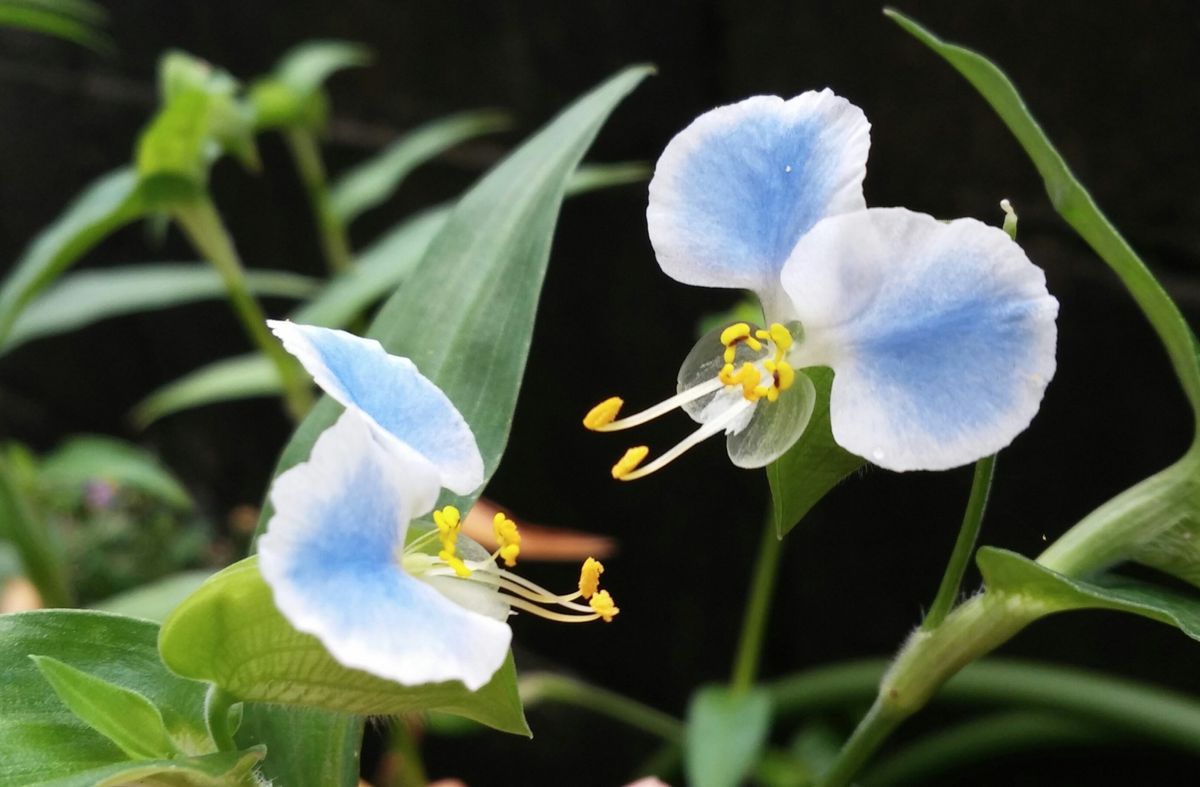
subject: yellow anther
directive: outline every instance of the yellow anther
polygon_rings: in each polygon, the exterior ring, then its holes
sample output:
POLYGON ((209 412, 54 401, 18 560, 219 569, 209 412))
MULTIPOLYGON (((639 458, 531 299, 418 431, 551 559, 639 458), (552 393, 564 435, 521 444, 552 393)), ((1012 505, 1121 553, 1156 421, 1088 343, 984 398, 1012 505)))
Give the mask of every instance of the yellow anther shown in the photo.
POLYGON ((723 358, 726 364, 727 365, 731 365, 736 355, 736 347, 731 345, 726 347, 724 351, 723 358))
POLYGON ((453 569, 458 577, 463 578, 471 576, 472 572, 459 557, 457 557, 452 551, 444 550, 437 556, 453 569))
POLYGON ((774 372, 776 382, 776 386, 780 391, 789 389, 794 383, 796 374, 792 366, 785 361, 779 361, 774 372))
POLYGON ((764 340, 768 340, 772 337, 769 331, 765 329, 759 329, 754 332, 757 339, 764 340))
POLYGON ((516 523, 501 513, 497 513, 493 520, 494 534, 499 545, 497 553, 505 562, 508 567, 516 566, 516 560, 519 554, 521 538, 516 523))
POLYGON ((600 575, 605 571, 603 564, 589 556, 582 565, 580 575, 578 586, 581 596, 586 599, 590 599, 598 591, 600 575))
POLYGON ((736 384, 734 377, 735 371, 731 362, 727 362, 719 372, 718 377, 723 384, 729 385, 736 384))
POLYGON ((745 342, 752 350, 756 352, 761 351, 762 345, 758 340, 752 337, 746 337, 745 342))
POLYGON ((779 323, 773 323, 770 327, 769 332, 769 338, 775 343, 777 359, 793 345, 793 339, 790 333, 786 327, 779 323))
POLYGON ((740 341, 750 336, 750 328, 748 324, 743 322, 731 325, 723 330, 720 336, 721 343, 726 347, 730 347, 740 341))
POLYGON ((615 605, 611 596, 607 590, 599 590, 590 599, 589 604, 594 611, 606 622, 610 622, 621 611, 615 605))
POLYGON ((646 457, 649 452, 648 446, 636 446, 629 449, 613 467, 611 473, 613 478, 619 480, 635 470, 646 457))
POLYGON ((613 422, 616 418, 623 404, 623 400, 618 397, 610 397, 592 408, 583 419, 583 425, 590 430, 597 430, 613 422))
POLYGON ((757 368, 752 364, 746 361, 736 375, 737 382, 742 385, 745 398, 753 401, 757 399, 756 390, 761 380, 761 374, 757 368))

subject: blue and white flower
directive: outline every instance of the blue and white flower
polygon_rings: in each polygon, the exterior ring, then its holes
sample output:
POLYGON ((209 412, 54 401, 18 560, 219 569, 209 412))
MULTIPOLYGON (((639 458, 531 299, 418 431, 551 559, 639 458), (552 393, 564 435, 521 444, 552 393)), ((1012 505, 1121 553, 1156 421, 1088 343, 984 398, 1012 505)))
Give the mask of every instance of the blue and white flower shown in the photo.
POLYGON ((765 329, 739 322, 703 337, 679 370, 677 395, 637 415, 616 419, 623 402, 615 396, 594 408, 583 421, 590 430, 611 431, 635 426, 680 406, 702 425, 694 434, 646 465, 647 447, 631 448, 613 468, 613 477, 632 481, 659 469, 702 440, 724 431, 731 460, 741 467, 761 467, 780 457, 804 432, 816 404, 816 389, 804 369, 826 366, 835 372, 829 403, 833 438, 845 449, 891 470, 943 469, 968 463, 1008 445, 1031 421, 1055 369, 1057 301, 1046 291, 1044 275, 1005 232, 969 218, 944 223, 905 209, 866 209, 862 194, 869 128, 860 110, 826 90, 793 98, 757 97, 704 114, 671 141, 657 165, 647 213, 651 240, 663 271, 684 283, 752 289, 759 297, 769 324, 765 329))
POLYGON ((500 546, 492 555, 461 534, 460 513, 452 505, 433 511, 442 487, 466 494, 483 482, 483 462, 469 426, 447 397, 406 359, 388 355, 377 342, 322 328, 277 322, 271 327, 326 391, 347 406, 340 419, 317 439, 309 459, 278 476, 269 495, 275 511, 259 544, 259 567, 282 614, 299 630, 316 635, 338 662, 407 685, 457 680, 473 691, 485 685, 504 662, 512 635, 506 620, 515 609, 562 621, 610 620, 618 611, 608 593, 597 586, 603 567, 590 558, 582 568, 578 592, 558 596, 499 565, 514 566, 521 539, 513 521, 499 513, 493 523, 500 546), (432 512, 433 524, 417 521, 432 512))

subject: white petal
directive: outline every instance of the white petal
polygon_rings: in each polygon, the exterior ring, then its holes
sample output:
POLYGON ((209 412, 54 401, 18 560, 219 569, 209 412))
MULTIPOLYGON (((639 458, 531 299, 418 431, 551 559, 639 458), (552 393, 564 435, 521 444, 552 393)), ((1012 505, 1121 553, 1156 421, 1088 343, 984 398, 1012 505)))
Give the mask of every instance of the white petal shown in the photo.
POLYGON ((823 217, 866 208, 861 188, 869 145, 869 124, 859 108, 828 90, 807 92, 787 101, 775 96, 758 96, 706 112, 670 141, 659 160, 650 186, 647 215, 650 238, 663 271, 681 282, 703 286, 744 288, 758 291, 773 320, 779 318, 770 296, 776 291, 779 271, 798 239, 823 217))
POLYGON ((278 609, 298 630, 315 635, 341 664, 407 685, 458 680, 474 691, 487 683, 506 657, 512 633, 506 624, 458 606, 429 585, 402 572, 395 558, 411 518, 431 510, 441 485, 431 465, 419 459, 407 462, 379 443, 373 429, 355 409, 348 409, 335 425, 319 436, 309 460, 281 474, 272 487, 271 499, 276 511, 258 545, 260 571, 272 588, 278 609))
POLYGON ((267 321, 289 352, 298 358, 320 387, 345 406, 359 409, 381 430, 424 457, 438 468, 443 486, 459 494, 468 494, 482 484, 484 471, 482 458, 470 427, 443 392, 420 373, 410 360, 388 354, 376 340, 362 338, 342 331, 281 321, 267 321))
POLYGON ((875 209, 823 220, 799 242, 782 272, 782 281, 807 335, 793 353, 793 362, 802 366, 828 365, 836 372, 831 393, 832 435, 843 448, 891 470, 942 469, 969 463, 1004 447, 1031 422, 1055 369, 1057 301, 1047 293, 1044 275, 1003 231, 966 218, 943 224, 930 216, 901 209, 875 209))

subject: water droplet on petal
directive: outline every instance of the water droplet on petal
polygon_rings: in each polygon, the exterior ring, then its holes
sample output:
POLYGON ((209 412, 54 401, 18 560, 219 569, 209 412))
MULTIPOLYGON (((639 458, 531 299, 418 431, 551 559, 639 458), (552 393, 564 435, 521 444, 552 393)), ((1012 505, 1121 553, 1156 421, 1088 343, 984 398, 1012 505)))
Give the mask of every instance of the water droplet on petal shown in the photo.
POLYGON ((792 170, 792 166, 790 165, 786 165, 785 168, 785 173, 790 173, 792 170))

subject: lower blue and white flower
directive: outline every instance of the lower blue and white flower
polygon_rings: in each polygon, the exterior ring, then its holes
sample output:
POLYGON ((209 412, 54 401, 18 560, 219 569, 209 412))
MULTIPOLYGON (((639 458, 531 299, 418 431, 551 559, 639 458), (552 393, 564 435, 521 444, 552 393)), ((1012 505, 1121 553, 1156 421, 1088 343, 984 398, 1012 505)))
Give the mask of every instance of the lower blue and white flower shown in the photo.
POLYGON ((515 610, 565 622, 609 621, 619 612, 608 592, 598 588, 602 564, 590 559, 582 566, 578 591, 557 595, 510 571, 520 553, 520 536, 513 521, 498 513, 493 521, 499 547, 492 555, 461 534, 460 512, 452 506, 433 511, 442 487, 471 491, 482 483, 482 460, 469 426, 443 393, 407 360, 388 355, 379 344, 341 331, 275 322, 273 328, 325 389, 347 405, 337 423, 319 436, 308 460, 280 474, 269 493, 275 512, 258 544, 260 569, 282 614, 299 630, 316 636, 341 664, 407 685, 457 680, 473 691, 487 683, 506 658, 512 634, 506 620, 515 610), (432 524, 421 519, 432 512, 432 524))

